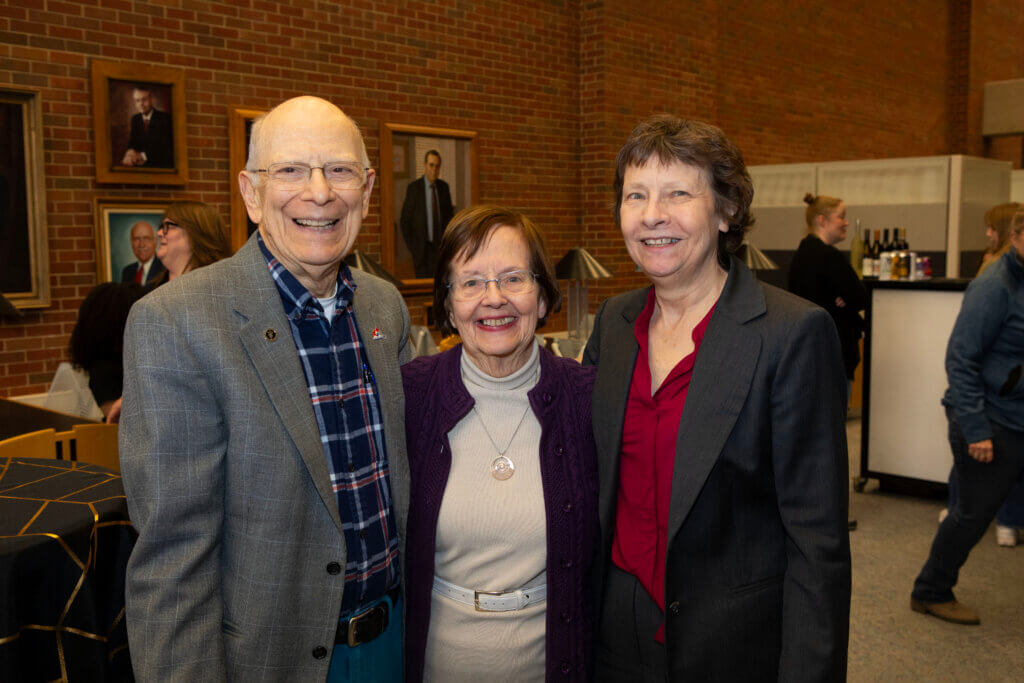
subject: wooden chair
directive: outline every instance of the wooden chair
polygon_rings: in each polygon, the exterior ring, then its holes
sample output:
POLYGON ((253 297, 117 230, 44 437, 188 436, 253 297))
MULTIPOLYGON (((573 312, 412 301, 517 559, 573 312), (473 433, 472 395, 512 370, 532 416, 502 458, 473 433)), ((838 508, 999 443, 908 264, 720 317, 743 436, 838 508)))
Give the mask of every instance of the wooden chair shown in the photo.
POLYGON ((18 457, 48 459, 55 459, 56 455, 55 438, 55 431, 53 427, 16 436, 0 441, 0 457, 18 457))
POLYGON ((77 461, 95 464, 120 472, 118 444, 118 426, 114 424, 82 424, 73 426, 74 439, 76 444, 76 457, 77 461))

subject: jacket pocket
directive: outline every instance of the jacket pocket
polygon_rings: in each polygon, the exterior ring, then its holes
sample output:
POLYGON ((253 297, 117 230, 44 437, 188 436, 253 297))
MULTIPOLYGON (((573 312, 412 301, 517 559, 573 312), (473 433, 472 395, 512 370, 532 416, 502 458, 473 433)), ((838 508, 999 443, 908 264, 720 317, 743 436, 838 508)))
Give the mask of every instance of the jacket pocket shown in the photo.
POLYGON ((764 578, 751 583, 744 584, 733 587, 729 589, 730 596, 737 596, 759 591, 771 587, 777 587, 782 581, 783 575, 776 575, 770 577, 764 578))

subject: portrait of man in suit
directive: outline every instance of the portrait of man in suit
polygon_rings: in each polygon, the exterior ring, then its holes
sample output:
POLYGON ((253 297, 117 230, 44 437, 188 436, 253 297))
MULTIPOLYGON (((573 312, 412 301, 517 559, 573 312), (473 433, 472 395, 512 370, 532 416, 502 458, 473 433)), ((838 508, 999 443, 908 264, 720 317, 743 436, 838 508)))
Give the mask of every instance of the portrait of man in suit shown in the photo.
POLYGON ((149 285, 165 271, 165 267, 155 255, 156 237, 156 230, 151 224, 145 221, 138 221, 132 227, 130 231, 131 248, 136 260, 123 268, 121 275, 121 282, 133 282, 139 284, 149 285))
POLYGON ((439 178, 443 159, 437 150, 431 148, 424 156, 424 175, 408 184, 401 213, 400 224, 401 234, 412 257, 416 278, 432 278, 437 264, 437 247, 444 230, 454 213, 449 184, 439 178))
POLYGON ((137 84, 131 92, 132 102, 136 113, 131 117, 128 147, 121 160, 121 165, 128 166, 158 168, 174 168, 174 152, 172 118, 170 113, 157 109, 154 105, 152 88, 146 84, 137 84))
POLYGON ((253 124, 247 164, 237 177, 248 214, 259 227, 235 255, 160 286, 132 307, 125 335, 125 373, 120 438, 122 473, 132 523, 139 535, 126 572, 126 623, 137 680, 206 680, 402 681, 402 568, 409 502, 409 466, 406 454, 401 366, 410 359, 409 313, 395 286, 344 264, 367 215, 375 176, 358 126, 333 103, 304 95, 283 102, 253 124))

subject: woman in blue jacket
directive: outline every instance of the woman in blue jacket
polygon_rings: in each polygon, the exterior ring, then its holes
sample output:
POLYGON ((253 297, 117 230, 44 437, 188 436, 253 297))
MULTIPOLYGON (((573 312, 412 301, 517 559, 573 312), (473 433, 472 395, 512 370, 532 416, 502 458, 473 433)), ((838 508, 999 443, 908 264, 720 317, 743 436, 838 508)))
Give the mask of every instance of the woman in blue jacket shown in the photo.
POLYGON ((951 590, 970 551, 983 536, 1014 483, 1024 477, 1024 267, 1024 211, 1014 215, 1010 230, 1010 249, 969 286, 947 347, 946 366, 949 387, 943 399, 949 423, 949 438, 954 457, 954 468, 959 487, 959 499, 938 529, 927 561, 915 582, 911 599, 912 609, 958 624, 978 624, 981 620, 973 610, 957 602, 951 590))

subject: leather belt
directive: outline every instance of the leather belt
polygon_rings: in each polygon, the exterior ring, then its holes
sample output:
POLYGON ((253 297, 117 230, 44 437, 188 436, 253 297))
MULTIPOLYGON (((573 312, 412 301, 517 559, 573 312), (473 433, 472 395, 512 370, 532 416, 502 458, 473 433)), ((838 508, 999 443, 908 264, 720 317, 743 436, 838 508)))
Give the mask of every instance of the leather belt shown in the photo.
MULTIPOLYGON (((382 599, 375 605, 356 615, 340 621, 336 633, 335 644, 345 644, 352 647, 374 640, 386 630, 389 623, 390 607, 388 603, 382 599)), ((396 603, 400 595, 400 588, 396 586, 385 595, 391 599, 391 606, 396 603)))
POLYGON ((523 609, 529 605, 546 601, 547 585, 543 584, 537 586, 510 591, 504 591, 494 592, 473 590, 461 587, 435 576, 433 584, 433 591, 443 596, 460 603, 473 606, 477 612, 500 612, 515 611, 523 609))

